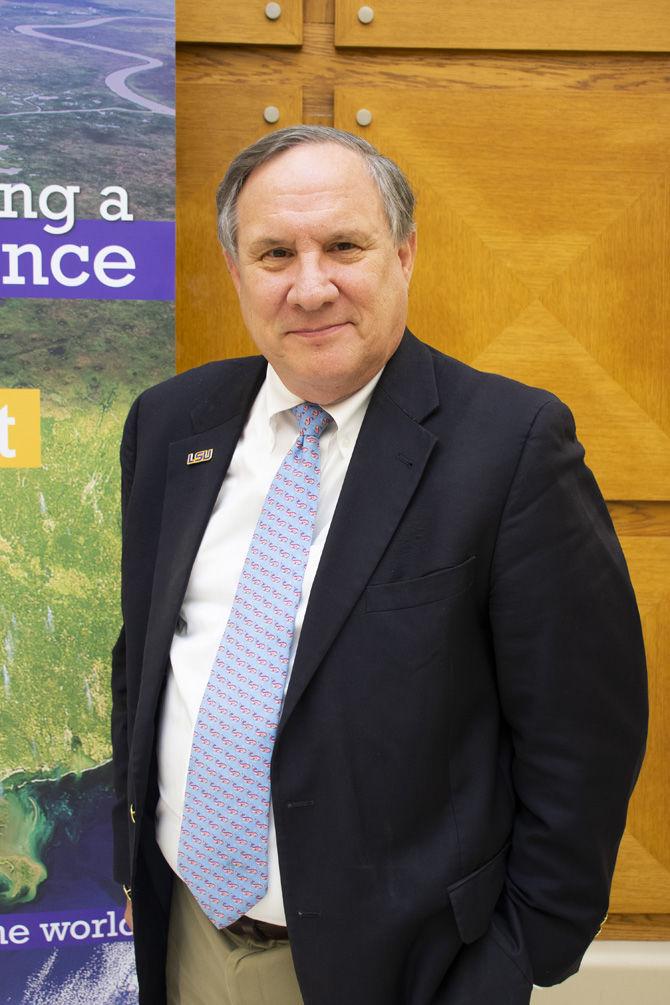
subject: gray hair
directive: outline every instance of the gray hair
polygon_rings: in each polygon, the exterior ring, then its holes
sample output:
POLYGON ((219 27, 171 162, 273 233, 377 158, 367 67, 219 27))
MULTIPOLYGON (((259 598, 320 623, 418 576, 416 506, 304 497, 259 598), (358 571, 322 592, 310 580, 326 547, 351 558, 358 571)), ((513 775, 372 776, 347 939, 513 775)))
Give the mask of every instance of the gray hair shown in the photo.
POLYGON ((415 229, 414 214, 415 198, 407 178, 394 162, 381 154, 370 143, 348 132, 331 127, 314 125, 298 125, 271 132, 243 150, 233 160, 217 190, 216 196, 219 239, 224 249, 235 259, 237 252, 237 201, 244 184, 255 169, 286 150, 304 144, 336 143, 361 155, 370 174, 378 188, 389 227, 396 246, 402 244, 415 229))

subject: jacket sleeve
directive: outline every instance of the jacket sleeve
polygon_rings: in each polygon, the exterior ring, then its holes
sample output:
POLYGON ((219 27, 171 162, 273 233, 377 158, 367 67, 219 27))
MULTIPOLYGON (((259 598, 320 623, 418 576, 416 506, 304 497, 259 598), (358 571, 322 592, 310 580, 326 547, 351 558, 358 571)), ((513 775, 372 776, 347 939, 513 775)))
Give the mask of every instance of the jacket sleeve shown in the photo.
MULTIPOLYGON (((125 630, 123 626, 112 652, 112 706, 111 729, 114 787, 115 798, 112 813, 114 857, 114 877, 129 889, 131 873, 129 845, 127 783, 129 747, 127 709, 126 664, 126 649, 125 630)), ((125 424, 120 451, 121 475, 121 505, 122 549, 126 547, 125 534, 127 508, 132 487, 135 464, 139 398, 131 408, 125 424)), ((124 590, 122 572, 122 599, 124 590)))
POLYGON ((500 525, 491 571, 490 612, 501 706, 513 740, 513 781, 517 806, 505 889, 496 909, 491 934, 536 984, 551 986, 577 971, 583 954, 604 920, 618 847, 625 824, 627 805, 643 759, 647 717, 646 671, 639 616, 625 561, 605 504, 576 439, 572 414, 553 397, 536 414, 513 478, 500 525))

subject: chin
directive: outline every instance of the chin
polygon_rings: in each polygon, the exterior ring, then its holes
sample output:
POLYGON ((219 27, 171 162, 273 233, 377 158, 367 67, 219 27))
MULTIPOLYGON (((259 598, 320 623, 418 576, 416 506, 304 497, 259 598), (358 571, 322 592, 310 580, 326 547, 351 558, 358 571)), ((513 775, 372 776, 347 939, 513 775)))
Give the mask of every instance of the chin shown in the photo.
POLYGON ((357 375, 350 372, 321 372, 310 380, 303 381, 303 386, 310 389, 310 399, 324 406, 335 403, 353 394, 368 382, 375 373, 369 375, 363 374, 357 375))

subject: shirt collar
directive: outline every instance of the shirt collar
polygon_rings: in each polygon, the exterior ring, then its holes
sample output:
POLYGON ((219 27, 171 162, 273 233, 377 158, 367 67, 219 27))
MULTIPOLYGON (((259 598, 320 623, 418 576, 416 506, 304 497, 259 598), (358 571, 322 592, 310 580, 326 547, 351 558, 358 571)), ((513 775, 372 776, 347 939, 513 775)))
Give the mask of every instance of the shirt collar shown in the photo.
MULTIPOLYGON (((353 448, 372 394, 383 372, 383 367, 371 380, 353 394, 337 403, 331 405, 326 409, 332 417, 337 434, 336 439, 338 447, 343 456, 350 456, 353 448)), ((265 386, 265 404, 267 411, 267 420, 273 442, 276 428, 276 419, 279 414, 288 410, 304 400, 295 395, 285 386, 272 366, 268 362, 265 386)))
POLYGON ((276 416, 302 402, 303 400, 294 394, 285 386, 272 366, 268 362, 265 385, 265 404, 267 412, 267 418, 270 428, 274 430, 276 416))

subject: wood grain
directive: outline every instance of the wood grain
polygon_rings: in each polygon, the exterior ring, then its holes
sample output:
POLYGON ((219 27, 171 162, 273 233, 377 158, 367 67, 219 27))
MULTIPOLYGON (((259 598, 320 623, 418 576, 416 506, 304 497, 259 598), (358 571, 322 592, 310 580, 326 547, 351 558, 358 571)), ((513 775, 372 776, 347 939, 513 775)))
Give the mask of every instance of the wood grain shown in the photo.
POLYGON ((373 23, 363 25, 358 19, 359 0, 336 0, 336 44, 342 46, 533 50, 670 51, 670 11, 666 0, 561 0, 506 0, 503 6, 498 0, 450 0, 441 4, 430 0, 377 0, 372 4, 375 15, 373 23))
POLYGON ((670 819, 668 798, 670 791, 670 671, 670 537, 621 536, 621 540, 639 605, 647 653, 650 711, 647 750, 640 778, 629 807, 627 827, 627 863, 613 895, 619 898, 612 909, 624 912, 634 910, 665 912, 670 904, 670 819))
POLYGON ((611 913, 598 938, 602 940, 626 940, 659 941, 670 940, 670 914, 625 914, 611 913))
POLYGON ((177 367, 179 371, 212 359, 251 354, 255 349, 241 319, 235 292, 228 275, 216 233, 215 192, 230 161, 239 150, 273 128, 301 122, 301 88, 256 86, 251 84, 240 90, 222 84, 183 82, 177 87, 177 304, 176 315, 177 337, 177 367), (263 108, 269 104, 275 104, 281 112, 277 127, 268 126, 263 119, 263 108), (235 106, 234 117, 227 112, 233 101, 235 106))
POLYGON ((304 22, 307 24, 323 23, 333 25, 335 14, 335 0, 304 0, 304 22))
POLYGON ((653 856, 647 850, 637 839, 628 832, 624 835, 620 850, 610 901, 610 911, 615 914, 622 913, 660 914, 667 913, 667 908, 670 903, 670 871, 653 856))
POLYGON ((395 51, 337 50, 333 49, 333 27, 327 22, 304 24, 302 47, 297 51, 271 47, 253 46, 226 47, 209 44, 195 46, 183 43, 177 45, 177 72, 181 75, 223 75, 242 80, 258 74, 261 80, 298 81, 306 88, 314 74, 334 85, 426 85, 447 90, 470 88, 560 89, 614 92, 668 93, 669 60, 662 55, 587 53, 518 53, 486 52, 468 53, 405 49, 395 51))
POLYGON ((232 81, 242 86, 247 82, 303 86, 304 121, 327 124, 333 123, 333 89, 336 84, 392 86, 427 86, 447 91, 475 89, 570 90, 618 93, 668 93, 668 60, 658 56, 590 54, 538 54, 481 52, 476 55, 451 52, 400 50, 382 52, 366 50, 347 51, 333 49, 333 25, 325 22, 304 24, 303 46, 299 51, 255 46, 228 47, 179 45, 177 51, 177 73, 179 79, 232 81))
POLYGON ((251 0, 247 3, 236 0, 178 0, 175 6, 176 14, 176 37, 178 41, 279 45, 299 45, 302 40, 303 13, 301 0, 281 0, 281 17, 273 21, 264 16, 265 0, 251 0))
POLYGON ((670 178, 670 101, 667 95, 464 90, 448 94, 433 88, 386 88, 335 87, 335 124, 364 136, 399 162, 417 191, 419 250, 410 299, 410 325, 422 339, 467 362, 555 392, 574 410, 587 458, 608 498, 670 499, 670 271, 665 267, 670 251, 670 205, 663 195, 670 178), (369 108, 374 120, 366 129, 356 125, 356 110, 369 108))
MULTIPOLYGON (((649 661, 652 716, 649 750, 618 863, 611 915, 600 938, 670 938, 669 847, 670 682, 669 579, 670 552, 668 303, 668 127, 670 62, 666 56, 637 53, 495 52, 482 48, 491 25, 492 0, 473 51, 411 48, 414 30, 426 31, 425 23, 395 36, 403 49, 334 48, 334 0, 305 0, 302 48, 254 44, 249 32, 235 45, 178 45, 178 367, 252 351, 214 234, 213 192, 229 160, 239 148, 268 129, 261 117, 266 104, 281 107, 280 126, 295 121, 339 123, 369 136, 407 168, 419 190, 420 257, 413 294, 412 321, 423 338, 472 363, 553 389, 573 407, 589 461, 605 488, 640 600, 649 661), (353 125, 355 110, 373 104, 374 121, 367 133, 353 125)), ((626 7, 627 48, 645 48, 636 32, 656 32, 658 15, 670 20, 670 4, 611 3, 597 29, 613 40, 620 12, 626 7)), ((431 5, 430 33, 438 20, 466 5, 460 1, 431 5)), ((561 40, 550 19, 540 48, 556 47, 561 40)), ((417 4, 403 4, 407 17, 417 20, 417 4)), ((374 3, 377 27, 388 3, 374 3)), ((577 8, 572 3, 552 5, 558 13, 577 8)), ((591 17, 599 4, 577 4, 591 17)))
POLYGON ((608 508, 618 535, 652 537, 670 537, 670 502, 620 501, 608 501, 608 508))
POLYGON ((479 368, 503 374, 533 386, 546 387, 569 405, 575 418, 578 437, 586 449, 586 462, 593 471, 606 498, 629 498, 640 494, 648 500, 663 500, 670 496, 670 439, 653 419, 586 349, 575 332, 571 332, 539 302, 533 302, 471 361, 479 368))

